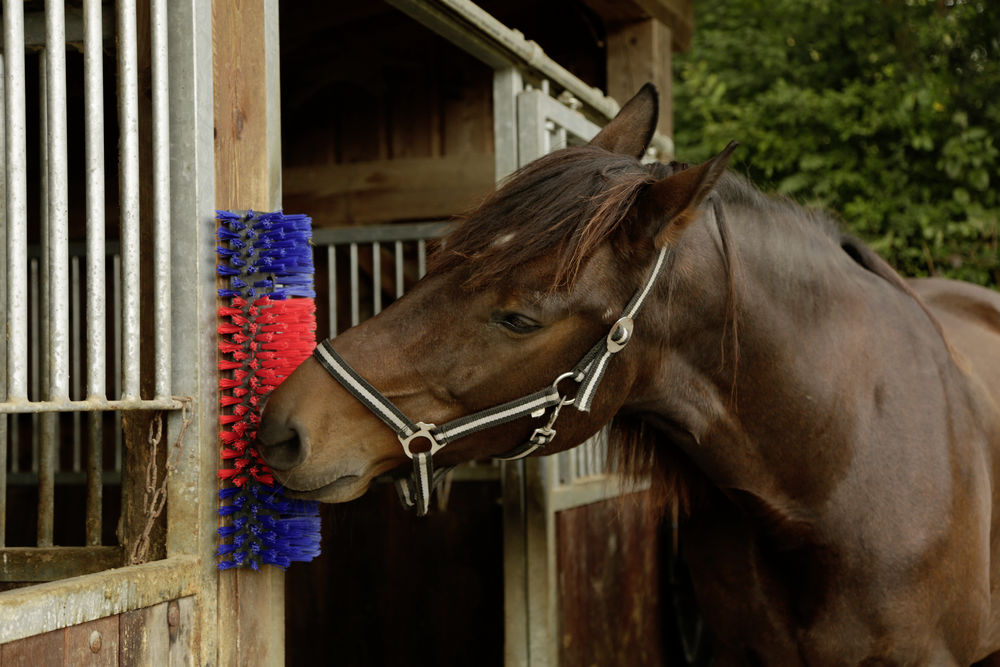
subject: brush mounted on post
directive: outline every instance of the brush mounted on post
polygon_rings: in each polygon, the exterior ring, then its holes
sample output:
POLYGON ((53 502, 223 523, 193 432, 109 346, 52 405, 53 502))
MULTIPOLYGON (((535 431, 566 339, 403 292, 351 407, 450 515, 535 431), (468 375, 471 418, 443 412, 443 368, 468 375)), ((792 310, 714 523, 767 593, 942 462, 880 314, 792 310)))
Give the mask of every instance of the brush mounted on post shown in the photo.
POLYGON ((248 566, 256 570, 263 563, 285 568, 293 561, 309 561, 319 554, 320 526, 317 503, 287 499, 252 445, 260 420, 259 409, 265 397, 311 353, 315 345, 315 311, 310 218, 303 215, 218 211, 218 275, 229 279, 229 288, 219 289, 219 297, 228 303, 220 307, 220 424, 221 456, 227 465, 218 471, 226 486, 219 491, 220 514, 228 523, 220 528, 219 569, 248 566))

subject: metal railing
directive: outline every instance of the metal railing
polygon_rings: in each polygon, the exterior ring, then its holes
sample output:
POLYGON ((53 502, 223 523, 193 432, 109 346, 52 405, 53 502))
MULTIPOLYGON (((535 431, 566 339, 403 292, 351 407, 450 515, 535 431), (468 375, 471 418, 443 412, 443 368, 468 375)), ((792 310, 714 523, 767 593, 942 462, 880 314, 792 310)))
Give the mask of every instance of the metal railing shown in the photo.
POLYGON ((427 243, 441 236, 448 225, 444 221, 331 228, 319 228, 314 231, 313 244, 322 250, 316 254, 326 260, 318 268, 317 284, 325 284, 328 297, 326 301, 328 336, 333 336, 347 328, 343 323, 348 322, 351 327, 382 310, 384 301, 393 300, 403 295, 407 287, 423 276, 426 271, 427 243), (339 291, 346 280, 348 287, 348 308, 339 297, 339 291), (363 260, 367 263, 364 272, 361 266, 363 260))
POLYGON ((3 84, 0 95, 4 118, 3 149, 2 243, 6 255, 0 273, 0 316, 8 334, 0 356, 0 548, 6 547, 7 483, 38 485, 37 547, 53 547, 55 484, 87 479, 86 545, 101 545, 101 487, 121 474, 121 410, 179 410, 184 402, 171 395, 170 257, 170 201, 166 2, 151 2, 152 136, 152 245, 145 248, 140 243, 140 211, 138 55, 135 0, 117 1, 114 33, 108 33, 101 0, 85 0, 81 14, 70 14, 72 31, 82 29, 82 46, 68 33, 64 3, 47 3, 43 14, 24 15, 24 2, 3 0, 3 84), (120 220, 117 234, 109 227, 105 209, 107 174, 104 155, 106 114, 103 74, 105 37, 116 36, 119 155, 117 161, 120 220), (71 220, 67 86, 67 49, 82 49, 83 88, 83 174, 74 174, 74 182, 81 181, 86 204, 80 220, 71 220), (28 174, 26 52, 37 52, 39 174, 28 174), (102 457, 106 411, 117 411, 113 475, 108 479, 102 457), (152 355, 155 392, 146 398, 140 394, 140 359, 152 355), (153 266, 152 304, 141 304, 140 267, 144 262, 153 266), (153 341, 141 340, 140 309, 152 308, 153 341), (38 179, 40 207, 29 209, 28 182, 38 179), (30 471, 22 469, 26 431, 31 430, 30 471), (71 430, 67 467, 61 465, 63 433, 71 430), (70 229, 85 228, 84 238, 71 245, 70 229), (33 227, 39 230, 39 243, 29 247, 29 232, 33 227), (32 27, 44 23, 44 40, 39 42, 32 27), (86 435, 83 426, 83 412, 88 413, 86 435), (30 427, 22 415, 31 413, 30 427), (112 314, 108 314, 110 284, 112 314))

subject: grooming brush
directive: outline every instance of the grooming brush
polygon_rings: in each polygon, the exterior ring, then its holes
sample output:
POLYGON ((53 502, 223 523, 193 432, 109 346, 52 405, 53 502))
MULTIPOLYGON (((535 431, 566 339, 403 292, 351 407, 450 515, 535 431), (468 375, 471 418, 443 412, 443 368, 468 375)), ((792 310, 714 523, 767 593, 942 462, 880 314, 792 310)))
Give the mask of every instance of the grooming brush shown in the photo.
POLYGON ((315 312, 310 218, 303 215, 218 211, 218 275, 228 278, 229 287, 219 290, 220 298, 229 302, 219 308, 220 360, 220 424, 221 456, 226 466, 218 471, 225 484, 219 492, 219 513, 227 524, 219 528, 218 569, 269 564, 284 568, 294 561, 308 561, 319 554, 320 529, 317 502, 288 500, 252 444, 260 422, 260 411, 264 398, 310 354, 315 344, 315 312))

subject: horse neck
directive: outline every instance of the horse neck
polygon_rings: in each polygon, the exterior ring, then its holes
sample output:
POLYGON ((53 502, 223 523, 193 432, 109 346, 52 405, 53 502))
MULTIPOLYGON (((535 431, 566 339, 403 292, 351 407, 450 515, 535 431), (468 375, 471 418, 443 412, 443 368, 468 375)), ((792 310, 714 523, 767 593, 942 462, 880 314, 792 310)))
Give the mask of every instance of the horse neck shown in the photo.
POLYGON ((948 361, 947 350, 925 312, 911 296, 856 264, 824 230, 796 227, 793 221, 755 219, 752 210, 732 208, 728 211, 732 248, 729 267, 719 251, 718 231, 709 224, 694 228, 679 248, 667 296, 658 303, 667 334, 658 347, 668 351, 648 366, 646 403, 639 408, 719 486, 746 489, 764 497, 799 498, 827 494, 834 473, 849 465, 858 442, 858 421, 868 417, 879 391, 900 378, 891 377, 894 363, 879 363, 880 359, 909 363, 908 381, 939 374, 948 361), (734 294, 718 289, 732 270, 734 294))

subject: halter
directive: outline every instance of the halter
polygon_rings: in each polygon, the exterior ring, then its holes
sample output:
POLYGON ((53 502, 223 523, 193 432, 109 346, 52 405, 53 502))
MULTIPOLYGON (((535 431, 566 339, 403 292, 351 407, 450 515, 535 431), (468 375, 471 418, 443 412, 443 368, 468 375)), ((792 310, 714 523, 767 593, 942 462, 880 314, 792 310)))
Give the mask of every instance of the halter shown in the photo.
POLYGON ((604 375, 611 358, 625 347, 632 337, 634 318, 649 295, 667 259, 670 250, 665 245, 661 250, 643 285, 637 290, 605 337, 597 342, 571 370, 560 375, 546 388, 518 399, 459 418, 439 426, 421 421, 413 422, 387 398, 352 368, 334 349, 330 340, 325 340, 316 347, 313 355, 341 385, 396 433, 404 452, 414 462, 411 476, 397 480, 396 485, 402 503, 408 507, 415 506, 418 516, 426 515, 431 494, 436 484, 450 468, 434 469, 432 456, 456 439, 524 417, 541 418, 549 411, 545 425, 535 429, 528 440, 502 455, 493 458, 504 461, 516 460, 532 454, 548 445, 556 436, 555 423, 563 407, 571 405, 581 412, 590 412, 596 390, 604 375), (579 386, 572 394, 563 391, 559 386, 570 382, 579 386), (429 446, 423 451, 414 451, 413 443, 425 439, 429 446))

